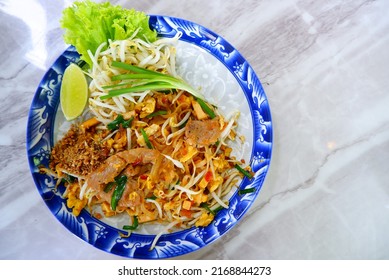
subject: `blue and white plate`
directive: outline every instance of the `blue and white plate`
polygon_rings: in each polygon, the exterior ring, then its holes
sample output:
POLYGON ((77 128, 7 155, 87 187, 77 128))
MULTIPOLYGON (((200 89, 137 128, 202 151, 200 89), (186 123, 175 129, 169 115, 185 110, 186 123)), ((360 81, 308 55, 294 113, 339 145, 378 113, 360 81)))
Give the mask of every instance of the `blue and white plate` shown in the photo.
POLYGON ((65 188, 61 186, 55 190, 55 180, 48 175, 39 173, 37 165, 41 164, 48 166, 51 150, 56 140, 59 127, 64 119, 59 104, 60 87, 64 71, 70 63, 79 61, 79 54, 70 46, 55 62, 44 76, 34 96, 29 114, 27 132, 27 150, 30 169, 38 190, 44 201, 55 217, 69 230, 82 239, 99 249, 118 255, 131 258, 154 259, 175 257, 195 251, 211 243, 219 238, 234 226, 248 210, 258 195, 265 179, 269 167, 273 141, 271 115, 267 98, 259 80, 251 67, 241 54, 224 39, 203 26, 181 19, 164 16, 150 16, 150 26, 157 31, 160 37, 172 37, 178 32, 182 33, 177 49, 177 72, 191 84, 201 90, 208 100, 217 105, 219 110, 227 117, 235 111, 241 111, 238 133, 245 137, 245 142, 236 147, 236 156, 242 158, 251 165, 256 177, 250 180, 244 178, 238 187, 242 189, 256 187, 255 192, 241 195, 235 191, 230 197, 229 208, 219 212, 212 223, 206 227, 194 227, 162 235, 154 249, 149 249, 156 233, 152 225, 139 232, 133 233, 127 238, 122 236, 123 231, 108 219, 99 220, 91 216, 87 210, 83 210, 78 217, 74 216, 61 195, 65 188))

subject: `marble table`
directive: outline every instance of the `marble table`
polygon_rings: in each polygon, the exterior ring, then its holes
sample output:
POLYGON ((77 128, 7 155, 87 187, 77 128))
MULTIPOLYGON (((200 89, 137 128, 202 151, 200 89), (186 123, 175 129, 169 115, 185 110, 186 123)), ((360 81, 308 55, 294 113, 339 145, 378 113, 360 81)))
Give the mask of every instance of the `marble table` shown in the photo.
MULTIPOLYGON (((122 1, 111 2, 150 13, 180 17, 203 25, 224 37, 248 60, 262 82, 271 107, 274 132, 274 146, 270 169, 258 198, 239 224, 213 244, 180 259, 389 259, 389 44, 389 0, 370 1, 366 0, 344 1, 337 0, 319 1, 292 0, 282 1, 205 0, 189 1, 170 0, 122 1)), ((63 8, 73 1, 27 0, 0 0, 0 62, 0 259, 122 259, 117 256, 98 250, 73 235, 56 220, 45 205, 34 184, 26 158, 26 127, 29 108, 36 89, 45 72, 65 49, 59 22, 63 8)))

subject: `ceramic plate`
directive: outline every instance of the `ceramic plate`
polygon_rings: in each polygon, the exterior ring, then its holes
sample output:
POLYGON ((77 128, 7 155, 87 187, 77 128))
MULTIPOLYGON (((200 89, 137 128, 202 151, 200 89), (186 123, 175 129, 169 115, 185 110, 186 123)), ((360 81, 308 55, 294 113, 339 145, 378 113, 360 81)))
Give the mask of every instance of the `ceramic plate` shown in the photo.
POLYGON ((121 230, 116 221, 107 219, 99 220, 91 216, 87 210, 83 210, 79 216, 75 217, 61 196, 64 190, 62 185, 55 190, 55 179, 39 172, 37 165, 41 164, 48 166, 51 149, 56 141, 59 129, 64 120, 59 104, 60 87, 63 74, 69 63, 79 61, 79 54, 70 46, 55 62, 44 76, 34 96, 29 114, 27 130, 27 152, 31 172, 40 195, 54 216, 69 230, 77 236, 97 248, 117 255, 131 258, 154 259, 175 257, 195 251, 213 242, 222 236, 236 224, 248 210, 258 195, 265 179, 269 167, 272 147, 272 126, 270 109, 266 95, 258 78, 251 67, 241 54, 224 39, 203 26, 181 19, 164 16, 150 16, 150 26, 157 31, 160 37, 172 37, 178 32, 182 33, 177 49, 177 72, 194 87, 199 87, 208 100, 218 105, 219 110, 226 116, 237 110, 241 112, 238 132, 245 137, 245 142, 235 149, 236 156, 245 159, 255 173, 254 179, 243 179, 238 186, 242 189, 256 187, 255 192, 241 195, 235 190, 230 196, 228 209, 222 209, 208 227, 194 227, 163 235, 153 250, 149 249, 157 231, 157 226, 147 225, 141 231, 132 233, 127 239, 119 233, 126 233, 121 230))

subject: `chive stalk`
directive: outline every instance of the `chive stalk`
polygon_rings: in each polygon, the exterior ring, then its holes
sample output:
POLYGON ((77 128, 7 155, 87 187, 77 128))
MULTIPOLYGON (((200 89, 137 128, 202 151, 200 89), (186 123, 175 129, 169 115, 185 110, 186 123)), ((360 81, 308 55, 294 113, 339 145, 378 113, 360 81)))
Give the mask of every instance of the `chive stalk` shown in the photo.
POLYGON ((200 206, 201 207, 203 208, 212 214, 215 215, 215 212, 211 209, 210 208, 208 205, 209 204, 204 203, 201 203, 200 206))
POLYGON ((120 113, 113 121, 107 124, 107 128, 110 130, 114 130, 119 128, 119 127, 121 124, 123 128, 127 128, 131 126, 132 120, 133 122, 134 117, 129 118, 131 119, 125 120, 124 118, 120 113))
MULTIPOLYGON (((116 61, 112 61, 112 66, 114 67, 133 72, 134 73, 128 74, 123 74, 114 76, 110 79, 113 81, 121 81, 134 80, 136 84, 135 86, 115 89, 115 85, 105 87, 114 89, 108 91, 108 94, 100 97, 102 100, 123 94, 136 92, 148 90, 160 90, 179 89, 184 90, 190 93, 194 96, 198 98, 203 98, 203 96, 181 79, 159 72, 146 69, 137 66, 124 63, 116 61)), ((117 87, 121 87, 125 85, 131 85, 131 83, 126 82, 122 83, 116 84, 117 87)))
POLYGON ((149 139, 147 134, 142 127, 140 130, 144 139, 144 140, 146 144, 149 149, 153 149, 153 147, 149 139))
POLYGON ((251 193, 255 192, 256 188, 254 187, 246 189, 240 189, 238 192, 239 195, 248 194, 246 193, 251 193))
POLYGON ((114 212, 116 209, 117 205, 123 194, 125 189, 125 187, 127 180, 127 176, 123 175, 120 176, 116 178, 115 177, 116 186, 111 198, 111 208, 114 212))
POLYGON ((135 230, 138 226, 138 220, 137 216, 132 217, 134 218, 133 223, 132 225, 124 225, 123 228, 125 230, 135 230))
POLYGON ((237 164, 236 163, 235 168, 246 177, 250 179, 254 178, 253 177, 253 175, 248 171, 244 169, 240 166, 237 164))
POLYGON ((216 117, 216 115, 214 111, 205 103, 205 101, 199 98, 196 99, 196 100, 199 104, 204 112, 212 119, 216 117))
POLYGON ((116 184, 115 182, 112 182, 108 183, 105 187, 103 191, 106 193, 110 192, 116 184))
POLYGON ((147 198, 148 199, 152 200, 156 200, 158 198, 153 194, 152 196, 147 198))
POLYGON ((214 215, 215 216, 219 211, 223 209, 223 207, 221 206, 217 207, 216 209, 212 210, 207 203, 204 202, 200 204, 200 207, 204 208, 206 210, 210 213, 214 215))
POLYGON ((165 115, 167 114, 167 111, 163 110, 159 110, 159 111, 154 112, 146 116, 146 118, 151 118, 156 116, 165 115))

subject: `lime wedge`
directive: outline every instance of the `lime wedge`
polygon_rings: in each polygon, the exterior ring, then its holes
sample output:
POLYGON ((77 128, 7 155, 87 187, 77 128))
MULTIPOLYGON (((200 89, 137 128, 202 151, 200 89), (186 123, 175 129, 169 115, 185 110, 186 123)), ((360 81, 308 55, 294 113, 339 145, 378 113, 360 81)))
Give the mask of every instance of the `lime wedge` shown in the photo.
POLYGON ((60 95, 60 100, 61 108, 66 119, 69 121, 74 119, 81 115, 84 110, 88 97, 88 87, 86 78, 84 74, 79 66, 73 63, 72 63, 65 69, 62 81, 60 95))

